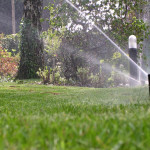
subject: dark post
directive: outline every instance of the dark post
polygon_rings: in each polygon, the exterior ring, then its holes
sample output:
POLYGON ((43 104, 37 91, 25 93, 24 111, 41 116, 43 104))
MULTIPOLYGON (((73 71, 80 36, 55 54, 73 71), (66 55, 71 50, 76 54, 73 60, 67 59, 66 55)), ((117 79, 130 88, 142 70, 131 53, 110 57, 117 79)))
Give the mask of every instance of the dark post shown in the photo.
MULTIPOLYGON (((138 61, 137 46, 137 40, 136 36, 132 35, 129 37, 129 56, 137 65, 138 61)), ((138 68, 133 64, 134 63, 130 61, 130 66, 129 64, 130 69, 129 67, 130 71, 130 77, 134 78, 134 79, 138 80, 139 76, 137 75, 139 75, 138 68)), ((136 86, 137 84, 135 81, 131 80, 130 81, 130 86, 136 86)))
POLYGON ((150 95, 150 74, 148 74, 148 80, 149 92, 149 97, 150 95))

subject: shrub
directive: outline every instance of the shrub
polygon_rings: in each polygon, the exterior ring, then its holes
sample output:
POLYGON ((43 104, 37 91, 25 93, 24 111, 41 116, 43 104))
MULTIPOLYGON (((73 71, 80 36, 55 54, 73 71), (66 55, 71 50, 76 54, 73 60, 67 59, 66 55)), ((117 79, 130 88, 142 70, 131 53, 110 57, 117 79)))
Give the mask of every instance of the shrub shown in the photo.
POLYGON ((108 82, 107 81, 108 79, 106 75, 102 73, 99 73, 95 75, 91 74, 90 78, 91 80, 91 86, 97 88, 103 88, 108 86, 108 82))
POLYGON ((79 85, 84 86, 88 86, 90 83, 90 78, 89 69, 87 68, 78 68, 77 73, 79 85))
POLYGON ((14 78, 16 76, 18 69, 19 59, 19 55, 13 56, 12 57, 11 52, 6 51, 8 50, 3 50, 1 46, 0 49, 0 74, 1 78, 14 78))
POLYGON ((49 68, 48 70, 46 66, 43 71, 42 69, 41 71, 41 67, 39 70, 37 73, 37 74, 42 80, 44 84, 46 84, 50 83, 50 77, 51 73, 49 72, 51 72, 49 68))
POLYGON ((54 69, 48 68, 47 65, 44 69, 44 70, 39 69, 38 73, 37 71, 38 76, 43 80, 41 81, 45 84, 50 84, 65 85, 66 83, 66 79, 62 77, 61 77, 59 68, 58 67, 54 69))
POLYGON ((7 35, 5 36, 1 34, 0 39, 1 37, 1 45, 3 49, 7 49, 8 52, 11 52, 11 55, 14 56, 19 53, 19 34, 15 34, 7 35))

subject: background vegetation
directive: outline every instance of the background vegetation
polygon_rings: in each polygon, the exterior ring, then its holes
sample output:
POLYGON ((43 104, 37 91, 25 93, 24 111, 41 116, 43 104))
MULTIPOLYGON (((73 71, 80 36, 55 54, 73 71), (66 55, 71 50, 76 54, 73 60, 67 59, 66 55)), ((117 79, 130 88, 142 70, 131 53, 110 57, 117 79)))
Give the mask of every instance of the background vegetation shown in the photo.
POLYGON ((91 1, 87 0, 72 0, 70 1, 83 12, 80 14, 63 0, 56 1, 40 0, 16 0, 16 24, 17 34, 11 34, 11 15, 10 0, 1 0, 0 3, 3 7, 0 10, 0 17, 3 16, 0 23, 0 107, 0 149, 7 149, 16 150, 20 149, 27 150, 41 149, 62 150, 83 149, 95 150, 99 149, 112 150, 148 150, 150 146, 150 108, 149 95, 147 87, 125 88, 128 84, 128 78, 125 78, 124 74, 128 75, 129 69, 128 65, 129 61, 120 54, 113 45, 92 26, 93 22, 100 28, 128 54, 128 48, 127 43, 129 35, 134 34, 138 37, 138 56, 143 53, 143 40, 147 38, 149 34, 149 28, 147 23, 143 20, 144 8, 148 5, 145 0, 95 0, 91 1), (105 88, 107 87, 116 87, 114 88, 105 88), (31 80, 30 78, 36 78, 31 80))
MULTIPOLYGON (((25 38, 28 42, 23 31, 31 31, 23 27, 27 27, 27 23, 22 22, 21 28, 21 32, 14 36, 11 35, 3 36, 1 46, 3 50, 6 49, 13 56, 21 54, 22 58, 32 53, 32 57, 38 54, 33 47, 33 42, 40 43, 40 38, 43 38, 44 44, 44 61, 45 67, 41 66, 36 67, 35 63, 32 63, 30 57, 24 60, 29 66, 21 70, 22 59, 21 58, 19 73, 26 75, 22 78, 30 78, 37 77, 37 73, 42 79, 44 84, 50 83, 52 84, 73 85, 99 87, 110 87, 124 85, 128 83, 127 79, 123 79, 115 70, 115 68, 119 69, 121 72, 128 73, 128 61, 109 43, 107 39, 98 32, 92 27, 91 22, 94 22, 122 48, 128 54, 128 48, 127 43, 129 35, 133 34, 137 36, 139 45, 139 58, 142 51, 142 41, 149 36, 149 27, 143 20, 144 8, 147 4, 146 0, 139 1, 135 0, 131 1, 114 1, 106 0, 100 1, 96 0, 92 2, 88 1, 82 1, 72 0, 73 4, 77 6, 87 17, 85 18, 75 10, 68 4, 63 1, 58 2, 54 1, 48 2, 44 0, 43 14, 43 18, 39 18, 43 26, 43 30, 41 36, 36 39, 36 36, 30 46, 25 44, 25 38), (23 73, 23 70, 28 71, 28 73, 23 73), (26 49, 26 52, 21 52, 26 49), (26 53, 26 55, 22 55, 22 54, 26 53), (39 67, 39 71, 37 71, 39 67)), ((22 1, 18 2, 16 0, 16 4, 23 5, 22 1)), ((18 7, 16 7, 16 12, 19 12, 18 7)), ((142 59, 145 59, 144 54, 142 59)), ((35 34, 34 31, 30 32, 35 34)), ((42 64, 42 59, 40 59, 42 64)))

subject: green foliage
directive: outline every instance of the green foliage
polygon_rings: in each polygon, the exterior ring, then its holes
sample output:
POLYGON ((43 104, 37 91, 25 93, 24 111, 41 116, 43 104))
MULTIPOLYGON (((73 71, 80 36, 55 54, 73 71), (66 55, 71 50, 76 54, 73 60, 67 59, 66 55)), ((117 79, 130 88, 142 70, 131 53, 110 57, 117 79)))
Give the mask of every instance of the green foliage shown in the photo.
MULTIPOLYGON (((119 85, 118 80, 122 82, 122 78, 121 80, 116 73, 110 72, 105 72, 104 69, 101 69, 99 60, 104 60, 104 62, 111 64, 112 68, 123 66, 123 70, 128 70, 128 62, 120 53, 116 52, 116 49, 102 36, 97 32, 95 30, 88 22, 93 22, 105 32, 122 48, 127 52, 128 38, 131 34, 137 35, 139 46, 139 53, 143 52, 142 51, 142 45, 139 44, 149 35, 149 28, 146 23, 142 20, 143 11, 146 4, 147 4, 145 0, 132 0, 134 1, 126 0, 113 1, 111 0, 101 0, 103 1, 96 0, 91 2, 87 0, 83 1, 72 0, 71 2, 76 6, 84 13, 80 14, 73 8, 68 4, 61 1, 58 3, 54 1, 50 2, 49 5, 44 9, 48 9, 50 13, 50 19, 48 19, 50 26, 54 31, 58 31, 62 26, 66 26, 66 31, 64 32, 64 36, 61 40, 60 53, 61 57, 60 61, 62 65, 62 71, 65 77, 68 81, 72 80, 76 83, 83 81, 80 85, 85 85, 82 83, 89 83, 86 82, 93 72, 93 83, 100 82, 99 85, 103 85, 102 87, 105 87, 103 83, 101 82, 105 82, 106 86, 110 86, 119 85), (88 69, 90 73, 87 75, 85 70, 88 69), (83 14, 89 16, 84 19, 83 14), (101 76, 105 78, 100 80, 100 75, 101 76), (104 77, 106 73, 108 77, 104 77), (79 25, 82 28, 78 29, 79 25), (91 61, 96 61, 96 64, 91 61), (82 70, 78 70, 79 67, 82 70), (115 77, 119 80, 115 79, 115 77)), ((97 85, 93 87, 98 87, 97 85)))
POLYGON ((108 83, 108 76, 110 76, 103 73, 98 73, 94 75, 92 74, 91 73, 90 79, 91 81, 90 86, 97 88, 102 88, 111 87, 111 85, 112 84, 108 83))
MULTIPOLYGON (((125 23, 122 24, 122 20, 117 19, 113 21, 112 26, 113 30, 113 34, 119 43, 124 44, 124 41, 128 41, 128 37, 131 35, 136 35, 136 36, 138 40, 138 44, 144 41, 144 39, 148 37, 149 33, 149 27, 146 23, 145 24, 143 20, 139 19, 138 19, 135 17, 133 17, 130 21, 126 20, 125 23), (123 25, 120 25, 121 24, 123 25)), ((142 48, 141 46, 139 50, 142 50, 142 48)))
POLYGON ((39 71, 37 73, 38 76, 42 79, 44 84, 46 84, 50 83, 50 74, 51 70, 50 69, 48 70, 46 66, 45 69, 42 71, 39 67, 39 71))
POLYGON ((132 0, 134 1, 128 0, 113 0, 115 1, 109 0, 101 0, 103 1, 96 0, 91 2, 87 0, 88 1, 79 1, 73 0, 72 3, 78 7, 84 14, 88 16, 88 19, 82 18, 82 14, 78 14, 76 10, 75 10, 68 5, 63 7, 61 13, 64 12, 65 15, 67 10, 68 11, 67 16, 68 14, 68 18, 67 23, 72 22, 72 23, 69 28, 74 28, 75 25, 83 25, 83 29, 86 25, 88 29, 89 27, 89 23, 88 25, 89 20, 90 20, 96 23, 100 28, 105 30, 106 33, 114 39, 121 47, 125 48, 128 40, 128 37, 132 34, 136 35, 138 39, 138 43, 143 42, 144 38, 148 37, 149 31, 150 31, 148 26, 147 25, 142 19, 144 12, 144 8, 147 4, 147 0, 132 0), (83 24, 84 21, 84 25, 83 24))
POLYGON ((105 67, 108 67, 105 65, 101 67, 100 72, 96 74, 90 73, 90 72, 89 68, 79 68, 77 73, 78 77, 78 80, 76 84, 78 83, 79 86, 85 86, 99 88, 113 87, 117 87, 122 85, 126 85, 128 82, 128 80, 123 77, 125 76, 122 76, 117 73, 112 69, 114 69, 112 65, 112 67, 110 71, 109 70, 109 74, 108 71, 104 71, 105 67))
POLYGON ((82 86, 89 86, 90 82, 89 69, 87 68, 78 68, 77 72, 78 80, 79 84, 82 86))
POLYGON ((50 1, 52 2, 49 2, 48 6, 45 6, 44 9, 49 11, 50 17, 51 18, 47 18, 44 20, 48 21, 51 29, 54 30, 61 28, 67 25, 68 24, 68 20, 70 15, 69 16, 67 8, 66 4, 68 4, 63 2, 65 1, 61 0, 58 2, 54 0, 50 1))
POLYGON ((11 34, 11 35, 2 36, 4 37, 0 40, 2 40, 1 46, 2 44, 3 49, 7 49, 8 52, 11 52, 12 56, 14 56, 19 53, 19 41, 20 39, 19 34, 14 34, 16 35, 11 34))
MULTIPOLYGON (((45 59, 45 65, 52 68, 51 70, 52 74, 52 83, 55 84, 53 83, 58 83, 57 78, 56 67, 57 69, 57 63, 59 59, 58 55, 59 51, 60 45, 61 44, 64 31, 64 28, 59 29, 59 31, 57 30, 53 31, 50 27, 49 30, 45 32, 43 32, 43 37, 44 43, 45 59)), ((47 83, 50 82, 51 84, 50 78, 47 79, 50 81, 46 81, 47 83)))
POLYGON ((19 59, 19 55, 12 56, 10 51, 9 53, 7 50, 3 50, 0 46, 0 79, 1 81, 6 80, 8 81, 14 79, 16 77, 18 69, 19 59))
POLYGON ((115 52, 113 55, 112 59, 115 60, 121 58, 121 53, 119 52, 115 52))
MULTIPOLYGON (((129 85, 129 80, 127 77, 126 79, 124 75, 121 75, 113 70, 113 67, 112 69, 111 75, 108 79, 108 81, 107 81, 109 86, 112 87, 119 87, 123 86, 123 87, 127 85, 129 85)), ((121 71, 123 72, 121 73, 127 73, 125 72, 121 71)))
POLYGON ((109 63, 112 64, 113 67, 120 67, 120 65, 123 65, 123 66, 126 65, 126 62, 128 64, 128 61, 126 59, 124 59, 124 56, 122 56, 122 54, 120 52, 114 52, 112 58, 110 60, 107 60, 109 63), (123 65, 123 64, 125 64, 123 65))
POLYGON ((59 11, 59 7, 55 7, 55 4, 53 3, 49 3, 49 5, 44 7, 44 9, 45 9, 49 10, 50 16, 51 17, 46 19, 49 23, 51 29, 55 30, 57 28, 63 27, 63 25, 61 21, 62 20, 59 14, 60 12, 59 11))
POLYGON ((54 30, 54 32, 50 27, 47 31, 43 32, 42 36, 44 41, 45 47, 44 45, 44 49, 49 55, 56 56, 56 55, 58 52, 60 45, 61 44, 65 29, 64 27, 60 29, 59 28, 59 32, 58 30, 54 30))
POLYGON ((20 39, 20 46, 19 44, 20 51, 20 55, 21 59, 20 60, 20 64, 17 78, 19 79, 23 79, 38 78, 37 74, 35 73, 39 70, 38 69, 43 67, 43 62, 44 64, 43 57, 43 42, 41 36, 40 38, 40 33, 38 29, 32 26, 32 22, 30 20, 24 19, 23 19, 21 24, 20 39))
POLYGON ((39 69, 38 73, 37 71, 38 76, 43 80, 41 81, 45 84, 55 84, 60 85, 64 85, 68 82, 64 79, 66 78, 61 77, 59 68, 58 67, 54 69, 52 69, 46 66, 44 69, 44 70, 39 69), (53 72, 55 72, 54 76, 53 73, 53 72))

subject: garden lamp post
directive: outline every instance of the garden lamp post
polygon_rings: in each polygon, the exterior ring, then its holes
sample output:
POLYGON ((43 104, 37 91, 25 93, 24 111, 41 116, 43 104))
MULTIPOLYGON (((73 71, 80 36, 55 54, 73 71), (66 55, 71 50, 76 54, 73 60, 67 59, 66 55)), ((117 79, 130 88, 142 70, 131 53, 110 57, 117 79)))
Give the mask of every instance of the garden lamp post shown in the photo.
MULTIPOLYGON (((138 63, 137 52, 137 40, 136 36, 132 35, 129 37, 129 57, 137 64, 138 63)), ((133 64, 134 63, 130 61, 130 66, 129 64, 130 69, 129 67, 130 73, 130 77, 134 78, 134 79, 138 80, 138 68, 133 64)), ((130 86, 136 86, 136 82, 132 80, 130 80, 130 86)))

